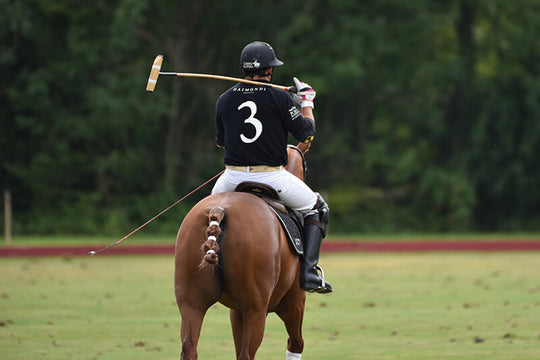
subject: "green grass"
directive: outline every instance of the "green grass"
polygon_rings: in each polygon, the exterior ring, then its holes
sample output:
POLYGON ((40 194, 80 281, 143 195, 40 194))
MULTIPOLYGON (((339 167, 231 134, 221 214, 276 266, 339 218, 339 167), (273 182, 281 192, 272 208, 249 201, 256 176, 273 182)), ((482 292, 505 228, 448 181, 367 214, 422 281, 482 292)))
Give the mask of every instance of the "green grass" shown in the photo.
MULTIPOLYGON (((305 359, 415 359, 475 359, 537 359, 540 346, 540 253, 513 252, 505 253, 346 254, 323 255, 321 262, 336 292, 329 295, 308 294, 304 324, 305 359)), ((72 258, 0 258, 0 345, 3 360, 20 359, 179 359, 179 318, 173 295, 173 258, 168 256, 126 257, 102 257, 72 258)), ((227 309, 216 304, 207 314, 199 348, 200 359, 234 359, 234 352, 227 309)), ((258 353, 258 359, 285 359, 286 334, 281 322, 274 314, 269 314, 264 341, 258 353)))

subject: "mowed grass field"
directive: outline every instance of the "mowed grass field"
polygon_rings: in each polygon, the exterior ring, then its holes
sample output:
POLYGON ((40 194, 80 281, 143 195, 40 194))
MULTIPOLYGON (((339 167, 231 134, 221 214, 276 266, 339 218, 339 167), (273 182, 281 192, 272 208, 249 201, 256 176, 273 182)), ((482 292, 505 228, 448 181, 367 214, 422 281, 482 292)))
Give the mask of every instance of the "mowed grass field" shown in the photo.
MULTIPOLYGON (((540 359, 540 253, 533 252, 479 253, 475 252, 453 253, 377 253, 323 254, 321 262, 336 292, 328 295, 309 294, 304 321, 305 348, 303 358, 312 360, 329 359, 476 359, 540 359)), ((166 256, 97 256, 65 258, 0 258, 0 358, 6 360, 19 359, 178 359, 180 354, 179 328, 180 323, 173 292, 173 258, 166 256)), ((199 359, 235 359, 227 309, 220 305, 214 305, 206 316, 199 348, 199 359)), ((287 336, 280 319, 269 313, 264 341, 257 355, 258 359, 284 359, 287 336)))

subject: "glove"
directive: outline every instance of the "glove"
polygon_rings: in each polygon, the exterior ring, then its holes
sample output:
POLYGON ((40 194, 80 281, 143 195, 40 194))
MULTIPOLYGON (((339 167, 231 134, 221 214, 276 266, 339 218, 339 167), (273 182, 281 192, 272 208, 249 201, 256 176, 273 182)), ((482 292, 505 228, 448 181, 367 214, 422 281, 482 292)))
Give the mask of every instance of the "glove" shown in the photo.
POLYGON ((293 97, 296 103, 297 103, 302 107, 314 107, 314 103, 313 101, 316 96, 316 92, 311 86, 306 83, 300 81, 295 76, 293 79, 297 92, 293 93, 293 97))

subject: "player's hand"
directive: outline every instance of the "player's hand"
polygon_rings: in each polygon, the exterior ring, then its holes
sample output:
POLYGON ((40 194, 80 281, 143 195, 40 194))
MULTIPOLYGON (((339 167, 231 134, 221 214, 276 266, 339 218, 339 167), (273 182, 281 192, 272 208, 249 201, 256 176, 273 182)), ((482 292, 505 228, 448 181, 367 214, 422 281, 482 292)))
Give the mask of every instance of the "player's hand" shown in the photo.
POLYGON ((294 77, 293 79, 297 92, 292 94, 295 101, 302 107, 314 107, 314 99, 316 96, 316 91, 308 84, 300 81, 298 78, 294 77))

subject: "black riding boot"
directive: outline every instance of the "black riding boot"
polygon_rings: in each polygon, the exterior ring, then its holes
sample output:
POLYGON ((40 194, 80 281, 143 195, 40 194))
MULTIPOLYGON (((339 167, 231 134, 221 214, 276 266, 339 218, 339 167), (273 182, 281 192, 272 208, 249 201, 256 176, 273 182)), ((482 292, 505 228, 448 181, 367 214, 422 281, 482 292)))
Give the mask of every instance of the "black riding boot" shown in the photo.
POLYGON ((317 265, 318 263, 322 241, 325 234, 326 226, 328 222, 329 208, 321 197, 320 199, 322 202, 318 208, 316 213, 308 215, 304 220, 304 257, 302 265, 300 280, 300 285, 303 290, 311 292, 324 293, 328 293, 333 291, 331 286, 324 278, 324 273, 321 267, 317 265))

